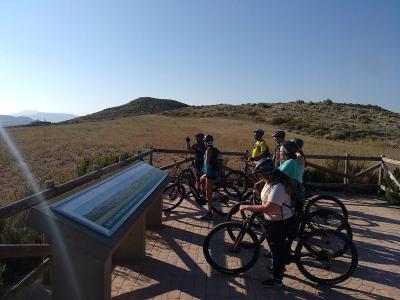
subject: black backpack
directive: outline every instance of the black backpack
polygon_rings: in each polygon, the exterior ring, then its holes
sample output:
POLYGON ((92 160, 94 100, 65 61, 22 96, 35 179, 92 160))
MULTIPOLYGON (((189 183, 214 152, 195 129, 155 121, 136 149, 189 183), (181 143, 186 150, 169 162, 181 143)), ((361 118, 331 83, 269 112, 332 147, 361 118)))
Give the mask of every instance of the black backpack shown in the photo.
POLYGON ((303 212, 305 200, 305 192, 304 187, 298 180, 291 178, 292 186, 292 192, 291 196, 292 206, 292 211, 296 214, 302 214, 303 212))
POLYGON ((213 148, 209 149, 211 150, 210 164, 212 168, 217 170, 219 169, 219 165, 220 153, 221 153, 218 149, 213 147, 213 148))

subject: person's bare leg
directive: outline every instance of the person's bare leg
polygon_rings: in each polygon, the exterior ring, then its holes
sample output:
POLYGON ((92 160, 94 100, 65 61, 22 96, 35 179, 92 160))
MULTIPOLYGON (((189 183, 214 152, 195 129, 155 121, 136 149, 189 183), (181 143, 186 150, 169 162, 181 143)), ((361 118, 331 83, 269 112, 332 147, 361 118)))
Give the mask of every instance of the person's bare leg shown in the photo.
POLYGON ((213 192, 212 189, 214 181, 214 180, 206 178, 206 193, 208 204, 208 212, 211 213, 212 213, 213 202, 212 195, 213 192))
POLYGON ((202 175, 200 179, 200 194, 204 196, 205 195, 206 187, 206 179, 205 175, 202 175))

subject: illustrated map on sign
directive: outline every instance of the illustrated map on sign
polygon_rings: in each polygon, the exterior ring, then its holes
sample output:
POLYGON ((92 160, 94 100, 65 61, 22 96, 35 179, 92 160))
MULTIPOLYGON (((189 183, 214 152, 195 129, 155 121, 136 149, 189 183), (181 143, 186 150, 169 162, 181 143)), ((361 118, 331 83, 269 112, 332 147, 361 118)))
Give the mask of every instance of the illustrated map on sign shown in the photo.
POLYGON ((166 173, 145 163, 141 162, 97 184, 63 200, 53 205, 52 209, 89 227, 107 236, 111 236, 131 214, 163 181, 167 175, 166 173))

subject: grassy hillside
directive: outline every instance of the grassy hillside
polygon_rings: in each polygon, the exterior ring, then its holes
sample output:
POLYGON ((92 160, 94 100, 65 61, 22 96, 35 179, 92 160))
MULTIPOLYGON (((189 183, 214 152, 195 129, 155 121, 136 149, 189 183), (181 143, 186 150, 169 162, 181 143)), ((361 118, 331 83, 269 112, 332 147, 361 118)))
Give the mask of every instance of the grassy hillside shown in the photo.
POLYGON ((334 103, 329 99, 324 101, 315 103, 311 102, 307 103, 301 100, 287 103, 266 103, 235 105, 227 105, 193 106, 163 113, 166 116, 210 118, 212 117, 236 119, 243 119, 288 129, 294 132, 333 140, 359 140, 363 139, 374 140, 384 140, 393 145, 398 145, 398 141, 400 137, 400 114, 388 111, 377 106, 339 103, 334 103))
MULTIPOLYGON (((144 115, 113 120, 63 125, 53 125, 41 127, 11 128, 7 130, 14 140, 38 181, 43 183, 47 179, 53 179, 57 183, 64 182, 77 176, 77 166, 86 158, 98 158, 120 154, 126 152, 132 153, 150 146, 185 148, 185 136, 192 136, 199 131, 214 135, 216 146, 224 150, 235 150, 240 151, 251 148, 253 140, 253 129, 260 127, 266 131, 267 141, 271 148, 275 143, 269 136, 278 127, 256 122, 218 118, 200 118, 184 117, 180 118, 155 115, 144 115)), ((388 157, 400 159, 400 153, 398 149, 386 146, 384 142, 374 141, 365 141, 341 142, 298 135, 292 132, 287 137, 301 136, 305 141, 305 153, 329 154, 378 155, 384 154, 388 157)), ((12 156, 0 138, 0 201, 6 202, 13 201, 29 194, 29 189, 12 156)), ((159 163, 166 163, 170 157, 157 158, 159 163)))
POLYGON ((74 123, 91 121, 95 121, 106 120, 124 117, 139 115, 150 114, 154 114, 166 111, 182 108, 188 107, 188 105, 174 100, 164 99, 159 99, 148 97, 141 97, 121 106, 113 107, 105 109, 99 112, 69 120, 64 123, 74 123))

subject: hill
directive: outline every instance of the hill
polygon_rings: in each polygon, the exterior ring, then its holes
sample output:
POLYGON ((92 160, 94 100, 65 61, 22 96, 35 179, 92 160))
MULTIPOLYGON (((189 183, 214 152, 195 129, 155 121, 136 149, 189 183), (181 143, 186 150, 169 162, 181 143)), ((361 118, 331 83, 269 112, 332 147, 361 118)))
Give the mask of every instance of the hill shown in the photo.
POLYGON ((328 99, 320 102, 311 102, 307 103, 301 100, 285 103, 260 103, 256 104, 252 103, 239 105, 229 105, 225 104, 204 106, 193 106, 163 113, 163 115, 181 117, 194 117, 207 118, 212 117, 248 120, 271 125, 298 133, 335 140, 355 140, 367 138, 367 139, 388 140, 395 140, 400 138, 400 114, 392 112, 375 105, 364 105, 358 104, 336 103, 328 99))
POLYGON ((17 117, 6 115, 0 115, 0 126, 6 127, 13 126, 24 125, 29 124, 34 121, 34 120, 28 117, 17 117))
POLYGON ((84 116, 73 119, 63 123, 76 123, 92 121, 96 121, 114 119, 124 117, 141 115, 150 114, 155 114, 167 111, 183 108, 189 107, 189 105, 174 100, 166 99, 160 99, 148 97, 140 97, 124 105, 108 108, 98 112, 84 116))

